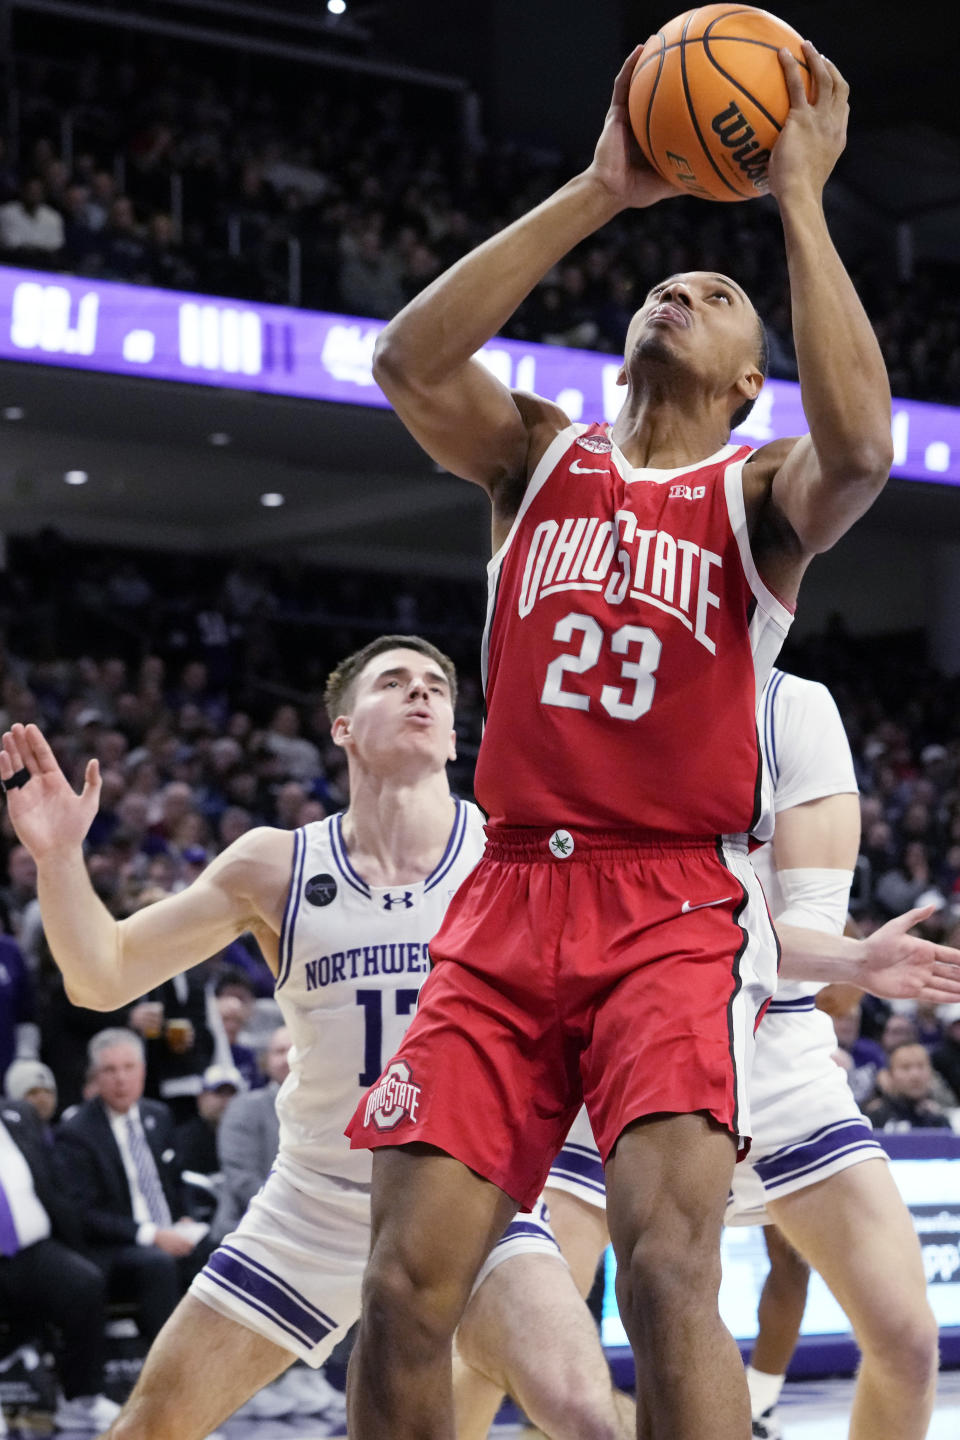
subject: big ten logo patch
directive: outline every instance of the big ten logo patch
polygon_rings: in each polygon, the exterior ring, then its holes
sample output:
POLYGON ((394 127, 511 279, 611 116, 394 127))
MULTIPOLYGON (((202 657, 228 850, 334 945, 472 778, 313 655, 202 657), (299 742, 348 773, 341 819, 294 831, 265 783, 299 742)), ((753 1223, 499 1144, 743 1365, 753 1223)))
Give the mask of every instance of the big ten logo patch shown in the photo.
POLYGON ((421 1096, 421 1086, 414 1082, 410 1066, 405 1060, 397 1059, 390 1064, 375 1088, 367 1097, 364 1113, 364 1127, 372 1122, 379 1131, 394 1130, 405 1118, 416 1123, 421 1096))
POLYGON ((702 485, 692 486, 680 483, 671 486, 668 498, 673 499, 698 500, 704 498, 706 493, 706 487, 702 485))

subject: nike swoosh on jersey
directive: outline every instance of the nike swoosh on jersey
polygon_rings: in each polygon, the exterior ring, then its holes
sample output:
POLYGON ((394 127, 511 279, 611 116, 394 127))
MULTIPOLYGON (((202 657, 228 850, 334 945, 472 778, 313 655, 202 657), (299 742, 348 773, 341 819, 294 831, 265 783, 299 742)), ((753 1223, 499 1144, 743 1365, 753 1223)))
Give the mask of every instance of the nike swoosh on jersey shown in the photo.
POLYGON ((606 468, 588 467, 583 466, 577 457, 570 463, 570 472, 577 474, 584 474, 593 473, 604 474, 608 473, 606 468))
POLYGON ((726 903, 735 898, 731 896, 705 902, 702 902, 694 905, 687 900, 683 902, 680 913, 684 914, 704 908, 714 907, 726 903))

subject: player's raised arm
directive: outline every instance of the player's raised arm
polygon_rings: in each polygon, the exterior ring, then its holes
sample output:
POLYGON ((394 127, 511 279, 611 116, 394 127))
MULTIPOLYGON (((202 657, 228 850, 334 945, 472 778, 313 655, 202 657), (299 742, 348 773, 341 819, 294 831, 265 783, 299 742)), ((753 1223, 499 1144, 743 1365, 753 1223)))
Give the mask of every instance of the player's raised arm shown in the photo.
POLYGON ((38 726, 17 724, 3 736, 0 770, 11 820, 18 837, 36 860, 39 899, 45 934, 71 1002, 93 1010, 112 1010, 128 1003, 174 975, 217 952, 248 929, 265 938, 275 926, 272 918, 281 912, 289 880, 292 837, 279 831, 254 830, 231 845, 187 888, 118 922, 108 911, 91 886, 81 846, 98 807, 101 782, 97 760, 88 762, 83 793, 75 794, 38 726))
POLYGON ((379 339, 374 360, 374 377, 411 433, 437 462, 457 475, 484 486, 493 496, 501 483, 525 476, 539 437, 541 450, 569 422, 557 407, 530 398, 516 397, 472 357, 492 338, 551 267, 574 246, 626 208, 646 206, 676 192, 649 168, 629 130, 627 95, 639 48, 628 58, 616 80, 612 100, 592 163, 542 204, 464 257, 416 297, 391 321, 379 339))
MULTIPOLYGON (((849 87, 837 69, 805 41, 804 48, 815 86, 811 102, 806 97, 798 64, 785 50, 780 53, 792 104, 788 118, 774 148, 769 167, 769 187, 778 204, 784 232, 791 294, 793 332, 802 398, 809 434, 793 445, 776 470, 770 498, 798 541, 796 575, 768 577, 794 591, 807 558, 830 547, 871 504, 885 484, 892 461, 890 390, 881 352, 868 318, 829 235, 822 203, 822 189, 846 143, 849 87)), ((778 457, 777 442, 757 452, 755 464, 778 457)))

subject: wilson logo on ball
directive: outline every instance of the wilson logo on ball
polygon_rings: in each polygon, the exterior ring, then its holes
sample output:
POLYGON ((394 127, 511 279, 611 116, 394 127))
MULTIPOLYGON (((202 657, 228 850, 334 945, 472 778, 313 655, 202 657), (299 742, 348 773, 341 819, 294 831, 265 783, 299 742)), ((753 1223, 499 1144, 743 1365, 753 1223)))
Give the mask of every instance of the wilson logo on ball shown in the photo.
POLYGON ((767 169, 771 151, 758 145, 755 131, 741 111, 735 101, 731 101, 724 110, 713 117, 711 127, 720 139, 723 146, 732 152, 730 156, 746 179, 758 190, 765 190, 767 186, 767 169))

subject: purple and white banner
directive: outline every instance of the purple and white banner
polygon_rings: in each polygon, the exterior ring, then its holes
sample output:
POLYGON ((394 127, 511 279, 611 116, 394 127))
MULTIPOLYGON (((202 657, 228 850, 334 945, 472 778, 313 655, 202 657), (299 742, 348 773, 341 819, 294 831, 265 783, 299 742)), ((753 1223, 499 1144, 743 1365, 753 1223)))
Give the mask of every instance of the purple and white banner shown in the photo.
MULTIPOLYGON (((387 403, 370 373, 374 345, 382 321, 0 267, 0 358, 72 368, 385 408, 387 403)), ((575 420, 615 419, 625 392, 615 384, 620 362, 608 354, 495 339, 480 352, 480 358, 504 383, 554 400, 575 420)), ((894 473, 903 478, 960 486, 960 408, 896 399, 893 407, 894 473)), ((806 432, 798 384, 771 379, 738 437, 754 444, 806 432)))

